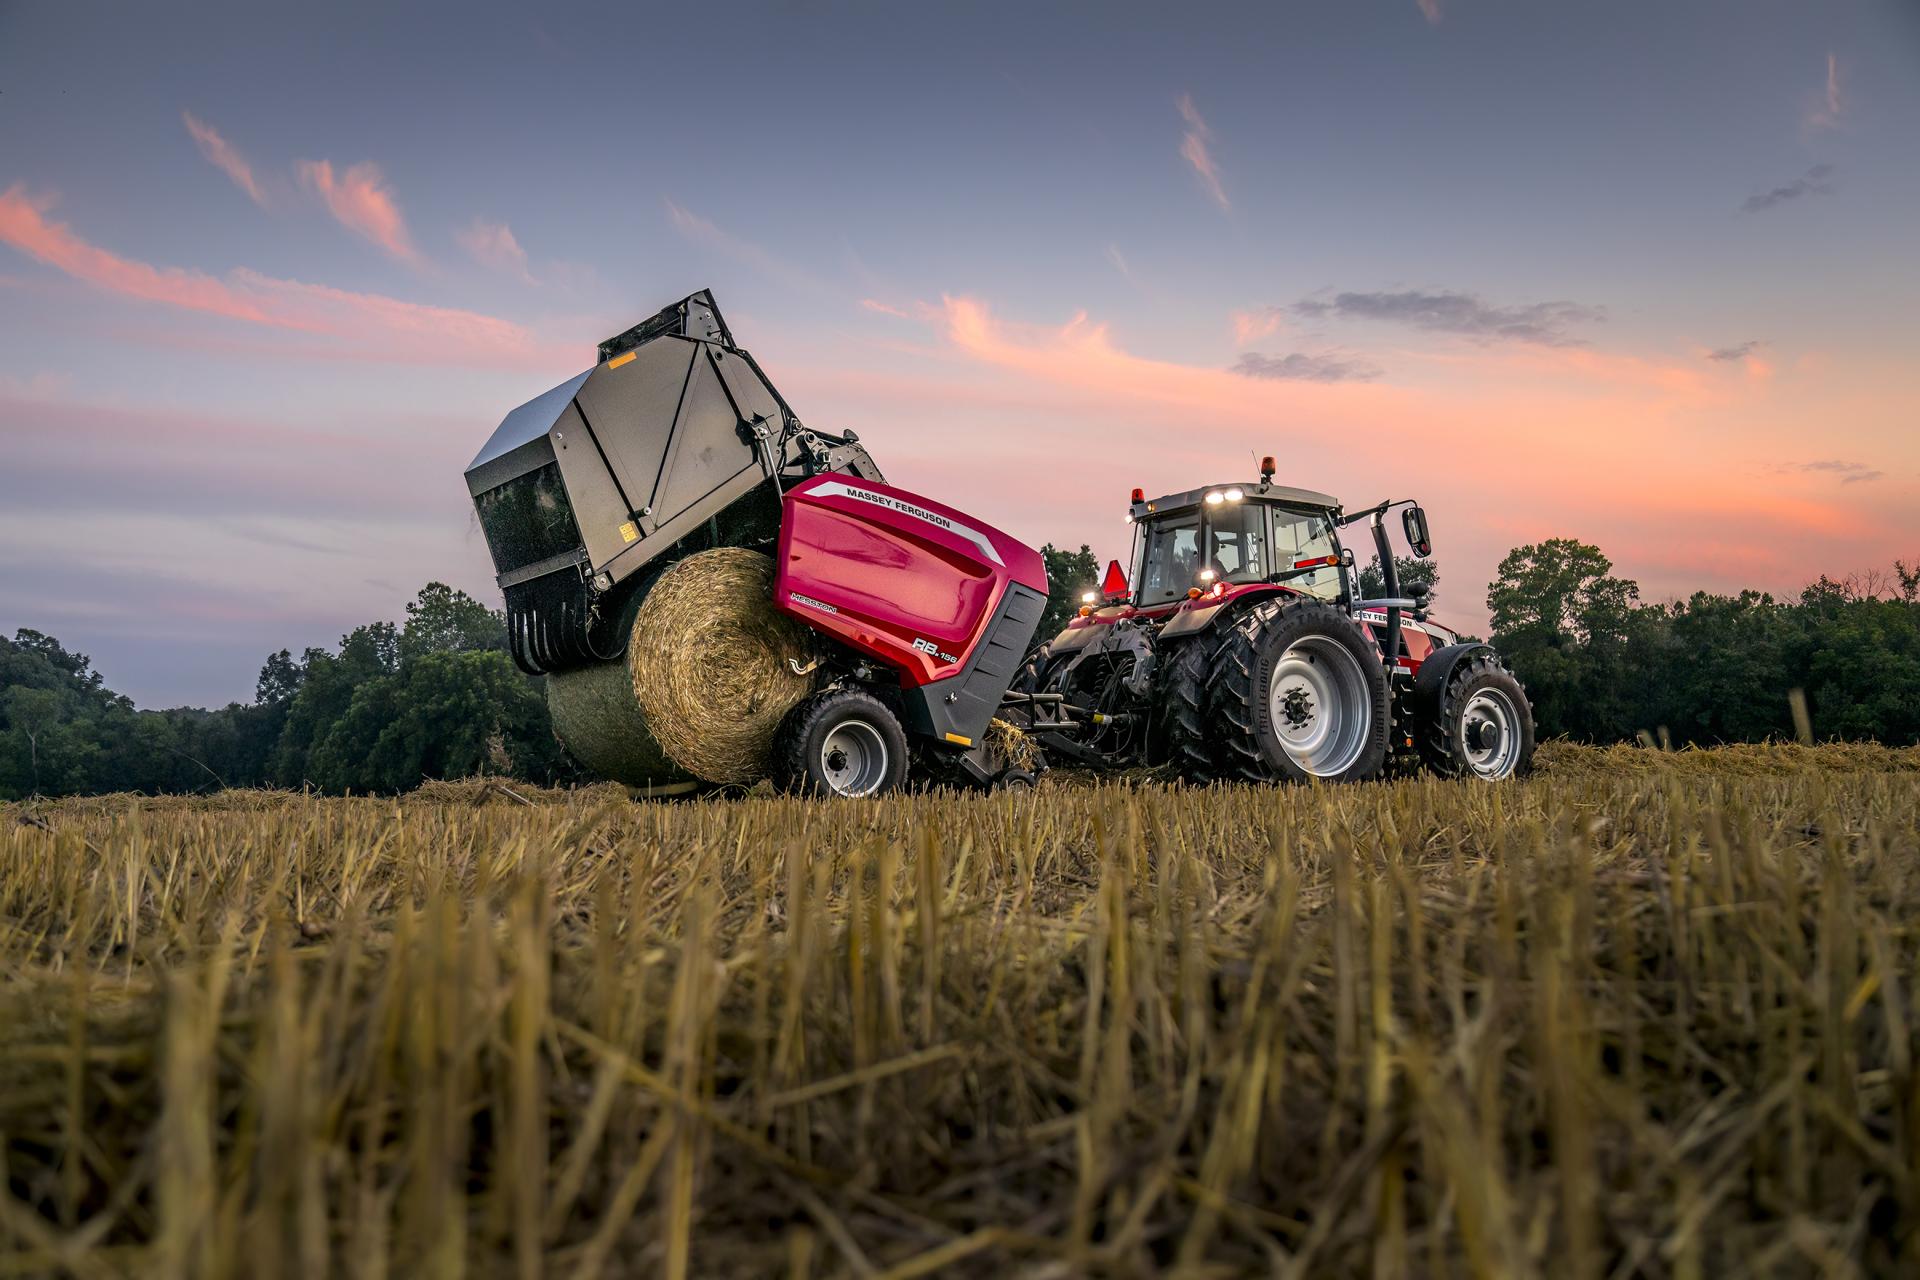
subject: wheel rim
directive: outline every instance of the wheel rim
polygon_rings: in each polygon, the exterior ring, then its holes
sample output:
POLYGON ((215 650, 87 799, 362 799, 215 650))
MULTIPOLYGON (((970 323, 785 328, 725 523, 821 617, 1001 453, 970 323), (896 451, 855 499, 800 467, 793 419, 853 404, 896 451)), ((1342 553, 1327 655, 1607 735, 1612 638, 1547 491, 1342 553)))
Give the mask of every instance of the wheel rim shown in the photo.
POLYGON ((890 758, 887 742, 878 728, 866 720, 850 719, 833 727, 822 740, 819 756, 821 775, 829 789, 837 795, 858 796, 871 794, 879 789, 888 774, 890 758))
POLYGON ((1334 638, 1309 635, 1288 647, 1274 665, 1269 690, 1270 719, 1280 746, 1290 760, 1305 773, 1319 778, 1343 774, 1359 759, 1368 741, 1373 713, 1372 698, 1359 659, 1334 638))
POLYGON ((1463 713, 1462 730, 1463 755, 1473 773, 1481 778, 1494 779, 1508 777, 1513 771, 1518 759, 1520 745, 1519 716, 1511 699, 1499 689, 1487 688, 1474 691, 1463 713))

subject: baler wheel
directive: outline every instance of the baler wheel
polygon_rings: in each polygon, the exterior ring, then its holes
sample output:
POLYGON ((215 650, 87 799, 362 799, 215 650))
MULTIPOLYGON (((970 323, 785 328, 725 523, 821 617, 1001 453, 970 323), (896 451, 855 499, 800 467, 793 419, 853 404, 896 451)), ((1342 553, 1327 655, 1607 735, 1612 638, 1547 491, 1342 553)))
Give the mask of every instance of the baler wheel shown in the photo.
POLYGON ((1422 717, 1415 736, 1422 760, 1441 776, 1493 780, 1522 775, 1530 770, 1536 735, 1525 688, 1497 657, 1483 653, 1467 657, 1450 673, 1431 717, 1422 717))
POLYGON ((1207 720, 1215 747, 1215 762, 1224 777, 1245 781, 1353 781, 1374 778, 1384 766, 1390 725, 1388 680, 1376 649, 1361 625, 1332 605, 1314 599, 1264 602, 1233 626, 1212 662, 1207 694, 1207 720))
POLYGON ((899 789, 906 780, 909 744, 897 716, 879 699, 857 689, 828 689, 808 697, 790 711, 781 726, 774 745, 774 782, 783 790, 814 796, 876 796, 899 789))

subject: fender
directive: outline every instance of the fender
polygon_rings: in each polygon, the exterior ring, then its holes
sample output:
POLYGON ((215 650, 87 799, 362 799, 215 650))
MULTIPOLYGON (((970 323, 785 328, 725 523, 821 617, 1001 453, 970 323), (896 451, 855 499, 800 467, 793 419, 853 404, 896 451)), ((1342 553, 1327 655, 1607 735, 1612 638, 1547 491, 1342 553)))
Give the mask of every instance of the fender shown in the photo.
POLYGON ((1491 645, 1481 642, 1467 642, 1436 649, 1422 662, 1414 678, 1413 695, 1418 704, 1428 707, 1437 706, 1442 692, 1453 671, 1460 662, 1483 653, 1497 658, 1497 654, 1491 645))
POLYGON ((1181 600, 1170 621, 1159 632, 1160 639, 1170 640, 1206 631, 1222 616, 1222 611, 1278 596, 1299 597, 1304 593, 1280 584, 1257 583, 1231 586, 1227 594, 1215 601, 1205 596, 1193 601, 1181 600))

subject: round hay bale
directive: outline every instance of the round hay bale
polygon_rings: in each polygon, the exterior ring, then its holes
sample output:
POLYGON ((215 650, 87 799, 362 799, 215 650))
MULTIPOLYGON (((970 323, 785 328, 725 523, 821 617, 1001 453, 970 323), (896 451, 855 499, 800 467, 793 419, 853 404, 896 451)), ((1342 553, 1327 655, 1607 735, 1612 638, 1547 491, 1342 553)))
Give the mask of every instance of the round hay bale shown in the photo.
POLYGON ((623 659, 547 676, 547 701, 556 735, 574 758, 598 776, 635 787, 651 787, 686 781, 689 776, 668 757, 654 738, 635 699, 629 660, 623 659))
POLYGON ((790 661, 808 668, 813 658, 812 632, 771 605, 774 562, 765 554, 738 548, 718 548, 690 556, 662 573, 642 601, 630 635, 628 658, 634 698, 653 738, 672 761, 699 778, 718 783, 751 783, 767 775, 774 735, 784 715, 813 689, 812 674, 796 674, 790 661))

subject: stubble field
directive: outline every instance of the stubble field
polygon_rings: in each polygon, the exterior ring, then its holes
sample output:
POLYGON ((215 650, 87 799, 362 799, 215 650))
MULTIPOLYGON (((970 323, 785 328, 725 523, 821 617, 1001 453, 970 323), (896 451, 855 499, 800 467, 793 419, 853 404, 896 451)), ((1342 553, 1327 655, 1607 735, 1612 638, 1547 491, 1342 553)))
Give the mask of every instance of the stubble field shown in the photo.
POLYGON ((814 803, 768 797, 637 804, 612 787, 563 794, 445 783, 396 801, 239 793, 189 800, 107 799, 0 807, 0 1274, 215 1276, 1245 1275, 1876 1275, 1920 1273, 1920 1100, 1914 1068, 1920 869, 1920 751, 1779 747, 1676 753, 1547 747, 1533 779, 1491 786, 1425 781, 1283 791, 1053 784, 1032 795, 814 803))

